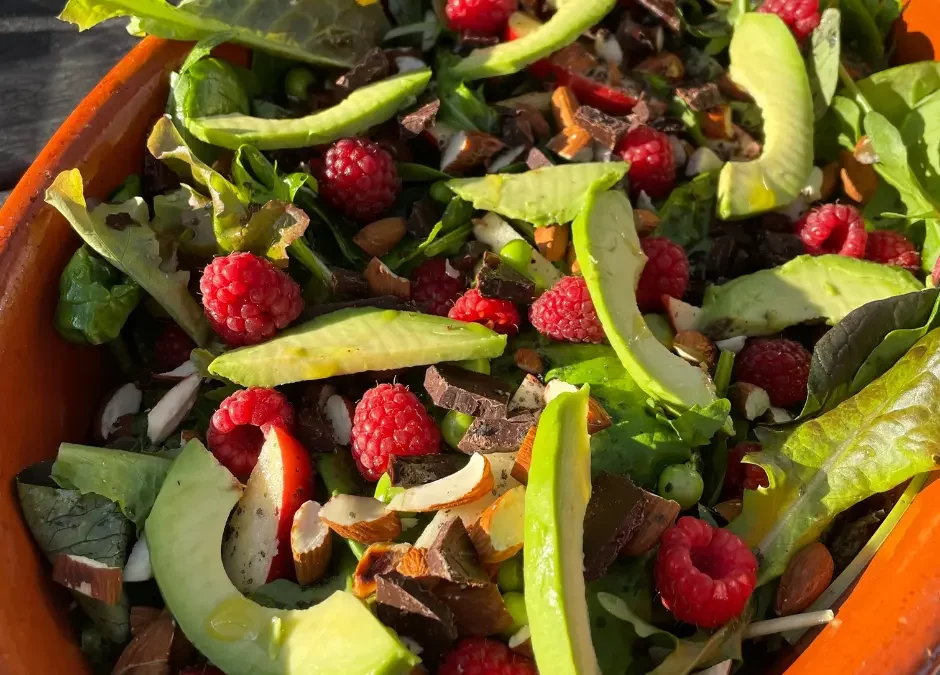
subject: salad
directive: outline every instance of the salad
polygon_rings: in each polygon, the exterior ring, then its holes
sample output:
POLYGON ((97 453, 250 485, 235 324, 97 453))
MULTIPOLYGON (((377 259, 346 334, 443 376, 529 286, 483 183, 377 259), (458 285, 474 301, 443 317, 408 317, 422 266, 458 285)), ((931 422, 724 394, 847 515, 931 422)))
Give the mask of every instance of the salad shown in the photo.
POLYGON ((940 183, 940 63, 926 62, 888 68, 896 0, 631 0, 389 0, 119 2, 70 0, 61 17, 83 29, 114 16, 131 16, 131 31, 196 42, 170 79, 166 112, 150 131, 142 165, 103 203, 85 196, 80 168, 55 176, 45 196, 83 240, 62 275, 54 323, 64 339, 109 347, 124 382, 104 398, 89 438, 62 443, 55 460, 27 468, 16 480, 24 517, 59 584, 71 591, 81 646, 98 671, 148 673, 620 675, 755 672, 836 613, 839 604, 940 461, 940 183), (247 47, 239 63, 213 55, 227 41, 247 47))

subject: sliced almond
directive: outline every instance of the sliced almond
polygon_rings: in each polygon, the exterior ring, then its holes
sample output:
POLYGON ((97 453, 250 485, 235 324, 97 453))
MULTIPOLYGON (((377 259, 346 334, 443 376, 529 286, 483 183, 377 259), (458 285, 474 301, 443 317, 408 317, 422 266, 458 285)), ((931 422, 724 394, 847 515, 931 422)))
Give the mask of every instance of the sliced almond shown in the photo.
POLYGON ((145 533, 142 533, 133 547, 123 570, 123 581, 131 583, 147 581, 153 577, 149 549, 147 542, 145 533))
POLYGON ((531 633, 529 625, 525 625, 510 637, 507 643, 510 649, 514 652, 534 660, 534 654, 531 643, 531 633))
POLYGON ((398 513, 388 510, 382 501, 369 497, 340 494, 331 498, 319 511, 319 518, 327 524, 329 528, 341 536, 365 544, 394 540, 401 532, 401 525, 398 513))
POLYGON ((717 341, 716 341, 715 345, 720 350, 730 352, 736 354, 742 351, 746 344, 747 338, 746 336, 737 336, 717 341))
MULTIPOLYGON (((523 380, 519 387, 510 399, 508 406, 508 414, 512 416, 524 412, 536 412, 542 410, 545 405, 545 387, 537 377, 530 373, 523 380)), ((533 366, 534 364, 530 356, 527 365, 533 366)), ((541 357, 535 354, 541 365, 541 357)), ((519 362, 517 357, 517 366, 519 362)))
POLYGON ((168 675, 171 671, 171 656, 175 640, 184 640, 169 612, 164 610, 140 632, 136 634, 129 644, 125 647, 110 675, 168 675))
POLYGON ((426 549, 413 546, 408 550, 395 567, 396 571, 405 576, 424 579, 430 577, 430 572, 427 559, 427 553, 426 549))
POLYGON ((511 476, 522 484, 526 486, 529 471, 534 443, 537 431, 537 427, 532 427, 527 434, 521 445, 517 454, 516 459, 511 471, 511 476))
POLYGON ((568 127, 576 127, 576 112, 579 106, 578 100, 570 89, 564 86, 560 86, 555 88, 551 96, 551 108, 557 129, 564 129, 568 127))
POLYGON ((441 152, 459 131, 441 122, 437 122, 423 132, 423 136, 434 144, 441 152))
POLYGON ((587 417, 588 431, 591 435, 608 428, 612 425, 612 419, 604 407, 594 398, 590 396, 588 404, 588 413, 587 417))
POLYGON ((371 294, 375 297, 387 296, 391 295, 404 300, 411 300, 411 284, 409 280, 396 274, 380 260, 374 256, 363 273, 371 294))
POLYGON ((320 580, 324 575, 330 560, 332 549, 332 538, 329 527, 319 516, 321 505, 314 501, 306 501, 295 513, 291 529, 290 543, 298 582, 302 585, 311 585, 320 580))
POLYGON ((445 478, 420 486, 408 489, 392 498, 387 507, 392 511, 401 511, 413 513, 435 511, 461 505, 477 500, 493 488, 494 481, 489 460, 485 456, 476 452, 464 468, 445 478))
POLYGON ((506 148, 494 156, 487 166, 487 173, 498 173, 521 158, 527 147, 523 145, 517 145, 506 148))
POLYGON ((389 253, 392 249, 404 236, 406 232, 406 222, 404 218, 398 217, 388 217, 373 222, 360 229, 353 238, 353 242, 369 255, 376 257, 381 257, 389 253))
POLYGON ((743 500, 739 498, 737 499, 732 499, 716 504, 714 508, 726 521, 731 522, 740 515, 743 509, 743 500))
POLYGON ((498 152, 505 147, 504 143, 499 139, 487 133, 476 131, 459 131, 447 144, 442 154, 441 163, 441 171, 453 174, 460 174, 485 164, 498 152))
POLYGON ((775 610, 778 615, 784 616, 803 612, 825 591, 832 579, 834 568, 834 561, 828 549, 821 542, 814 542, 797 552, 790 561, 779 583, 775 603, 775 610))
POLYGON ((566 225, 552 225, 535 228, 534 237, 535 242, 538 249, 543 256, 550 261, 555 262, 562 260, 565 256, 569 240, 569 227, 566 225))
POLYGON ((879 162, 879 158, 874 148, 870 138, 864 134, 857 142, 854 149, 853 154, 856 160, 861 163, 867 165, 872 165, 879 162))
POLYGON ((733 410, 749 421, 757 419, 767 413, 771 406, 769 395, 764 389, 752 384, 738 381, 729 387, 728 396, 733 410))
POLYGON ((197 399, 202 378, 196 373, 185 378, 168 391, 150 411, 147 417, 148 427, 147 431, 148 437, 152 443, 157 444, 162 442, 169 437, 189 414, 197 399))
POLYGON ((770 405, 764 418, 774 424, 781 424, 789 422, 793 420, 793 415, 786 409, 770 405))
POLYGON ((822 170, 823 176, 822 184, 820 188, 821 198, 823 201, 827 201, 831 198, 836 187, 840 179, 840 173, 841 167, 839 161, 834 161, 825 165, 822 170))
POLYGON ((651 234, 660 225, 660 217, 655 213, 645 209, 634 209, 634 215, 637 233, 642 236, 651 234))
POLYGON ((388 542, 372 543, 364 553, 357 566, 353 576, 352 593, 358 597, 364 599, 376 592, 376 576, 394 570, 411 548, 411 543, 395 544, 388 542))
POLYGON ((853 153, 844 150, 840 155, 841 166, 840 177, 844 194, 853 201, 860 204, 865 204, 873 198, 878 186, 879 181, 877 173, 871 165, 860 162, 853 153))
POLYGON ((128 415, 133 416, 140 412, 143 398, 142 391, 133 383, 127 383, 114 390, 99 410, 94 428, 96 437, 101 441, 108 441, 118 427, 118 420, 128 415))
POLYGON ((543 113, 551 112, 552 102, 552 94, 549 92, 544 92, 538 91, 525 94, 501 100, 493 104, 496 107, 500 107, 513 109, 517 109, 521 106, 528 107, 543 113))
POLYGON ((702 333, 692 330, 678 331, 673 339, 673 349, 679 356, 695 365, 703 364, 710 368, 715 364, 717 356, 717 350, 714 344, 702 333))
POLYGON ((545 387, 543 395, 544 397, 544 402, 546 405, 562 393, 575 393, 578 391, 578 387, 558 379, 556 379, 549 382, 545 387))
POLYGON ((721 104, 702 112, 698 116, 702 131, 706 137, 717 139, 729 139, 733 138, 734 134, 732 123, 732 112, 729 104, 721 104))
POLYGON ((191 375, 199 373, 195 362, 188 360, 179 366, 169 371, 152 375, 155 381, 177 382, 191 375))
POLYGON ((467 531, 483 563, 500 563, 510 558, 523 548, 524 536, 524 521, 525 487, 521 485, 506 492, 484 510, 479 519, 467 531))
POLYGON ((135 636, 142 632, 147 626, 158 618, 163 611, 159 608, 139 605, 131 607, 129 617, 130 628, 132 636, 135 636))
POLYGON ((561 157, 572 162, 586 162, 594 160, 593 141, 589 131, 577 126, 570 126, 565 128, 548 142, 546 147, 561 157))
POLYGON ((77 593, 103 602, 109 605, 116 605, 121 598, 123 577, 122 568, 116 567, 111 567, 87 557, 68 554, 58 554, 52 559, 53 566, 52 577, 54 581, 77 593))
POLYGON ((323 413, 330 424, 333 432, 333 437, 336 443, 344 446, 350 443, 353 420, 355 408, 351 401, 340 395, 334 394, 328 398, 323 406, 323 413))

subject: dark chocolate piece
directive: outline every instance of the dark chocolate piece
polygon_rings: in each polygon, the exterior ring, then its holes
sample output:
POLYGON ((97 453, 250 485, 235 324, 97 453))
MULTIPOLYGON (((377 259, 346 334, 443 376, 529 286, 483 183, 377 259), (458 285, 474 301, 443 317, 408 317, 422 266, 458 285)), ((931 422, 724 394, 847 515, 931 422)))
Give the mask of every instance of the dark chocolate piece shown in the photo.
POLYGON ((434 588, 434 595, 444 602, 453 614, 459 636, 488 636, 504 632, 512 626, 513 620, 505 606, 503 599, 496 584, 489 581, 479 585, 464 585, 447 582, 442 582, 434 588))
POLYGON ((416 641, 423 649, 422 658, 435 662, 457 638, 458 634, 453 613, 445 602, 436 597, 417 580, 393 571, 382 574, 376 578, 376 612, 380 621, 401 635, 416 641))
POLYGON ((424 385, 433 403, 442 408, 453 410, 477 417, 492 419, 504 419, 507 413, 508 401, 512 392, 505 383, 497 378, 448 364, 439 364, 427 368, 424 385))
POLYGON ((296 430, 297 438, 308 451, 315 453, 329 453, 336 451, 336 444, 333 434, 333 430, 329 422, 320 414, 316 402, 300 409, 296 416, 296 430))
POLYGON ((451 265, 459 271, 467 272, 473 269, 482 256, 488 251, 488 247, 480 241, 472 240, 463 244, 458 254, 450 259, 451 265))
POLYGON ((442 215, 442 210, 438 202, 428 196, 424 196, 413 203, 409 217, 406 224, 406 229, 414 236, 422 239, 428 236, 442 215))
POLYGON ((434 99, 420 107, 416 110, 399 117, 399 124, 405 138, 411 138, 419 135, 434 125, 441 103, 439 99, 434 99))
POLYGON ((537 424, 537 417, 529 414, 524 414, 517 417, 508 419, 488 419, 478 418, 473 421, 458 444, 458 450, 470 454, 477 452, 485 454, 503 452, 514 452, 518 450, 529 430, 537 424))
POLYGON ((373 48, 364 55, 362 59, 336 81, 336 87, 347 95, 353 91, 371 83, 384 79, 390 74, 391 64, 387 55, 380 48, 373 48))
POLYGON ((427 564, 431 575, 449 582, 468 585, 475 585, 487 583, 488 579, 482 567, 480 560, 461 518, 453 517, 441 529, 426 555, 427 564))
POLYGON ((404 311, 415 311, 415 306, 411 303, 402 300, 395 296, 387 295, 333 303, 327 303, 309 306, 305 310, 303 316, 308 319, 345 309, 367 307, 372 307, 380 309, 390 309, 404 311))
POLYGON ((497 255, 487 251, 483 257, 483 264, 477 274, 476 279, 476 286, 481 296, 506 300, 518 304, 530 304, 535 296, 535 285, 533 281, 506 263, 497 255))
POLYGON ((630 126, 627 121, 609 115, 595 108, 582 105, 575 111, 575 119, 581 127, 588 131, 594 140, 613 151, 619 141, 627 132, 630 126))
POLYGON ((426 484, 447 477, 458 471, 466 465, 468 460, 465 456, 452 453, 409 456, 390 455, 388 470, 391 486, 409 488, 426 484))
POLYGON ((533 147, 529 151, 526 157, 526 165, 531 170, 542 168, 554 165, 554 162, 550 159, 548 155, 538 148, 533 147))
POLYGON ((334 295, 341 300, 353 300, 365 298, 369 296, 369 287, 367 282, 363 275, 357 272, 337 267, 331 268, 332 276, 331 282, 334 295))
POLYGON ((696 112, 704 111, 724 103, 724 98, 716 84, 711 82, 702 85, 676 88, 675 93, 679 98, 687 104, 690 109, 696 112))
POLYGON ((645 26, 635 21, 629 13, 625 13, 616 31, 616 38, 624 52, 637 55, 643 55, 660 51, 664 42, 664 32, 661 25, 653 26, 645 26))

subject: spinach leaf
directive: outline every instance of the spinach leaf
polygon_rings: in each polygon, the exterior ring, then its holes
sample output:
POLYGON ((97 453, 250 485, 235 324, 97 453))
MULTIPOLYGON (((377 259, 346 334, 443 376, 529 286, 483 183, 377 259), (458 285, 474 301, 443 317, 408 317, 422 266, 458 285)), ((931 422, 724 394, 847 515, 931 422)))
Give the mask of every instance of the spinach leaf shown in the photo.
POLYGON ((111 18, 128 16, 133 17, 132 30, 137 33, 146 33, 169 39, 195 41, 210 35, 230 31, 232 41, 292 59, 332 66, 350 67, 368 50, 379 43, 389 26, 380 3, 351 2, 344 0, 184 0, 175 5, 163 0, 69 0, 60 17, 84 30, 111 18))
POLYGON ((819 536, 836 515, 873 494, 887 491, 913 476, 940 467, 940 331, 934 330, 921 340, 887 372, 850 399, 816 419, 803 422, 776 447, 766 447, 759 453, 747 455, 745 461, 762 466, 769 477, 769 488, 745 492, 743 512, 729 527, 751 546, 757 548, 761 565, 760 580, 762 584, 781 574, 792 555, 819 536))
POLYGON ((856 83, 862 94, 870 101, 875 102, 877 110, 896 126, 900 127, 908 114, 930 95, 940 90, 940 62, 924 61, 900 66, 877 72, 856 83))
POLYGON ((428 166, 421 164, 405 162, 398 162, 397 167, 398 173, 402 181, 407 182, 431 182, 441 180, 449 180, 453 177, 443 172, 428 166))
POLYGON ((924 99, 907 116, 899 127, 902 138, 908 150, 912 169, 921 182, 927 195, 940 195, 940 81, 938 81, 938 91, 924 99))
POLYGON ((461 81, 453 77, 450 71, 460 60, 459 56, 442 49, 438 51, 436 72, 438 76, 438 94, 441 104, 437 120, 455 129, 469 131, 473 130, 494 133, 498 128, 499 116, 496 110, 487 105, 482 92, 482 85, 476 90, 471 89, 461 81))
POLYGON ((652 572, 648 567, 649 560, 645 558, 620 559, 614 563, 603 577, 587 583, 586 593, 592 640, 601 673, 620 673, 631 672, 634 659, 634 648, 637 638, 635 631, 618 621, 614 621, 599 600, 600 593, 607 593, 621 600, 636 614, 648 620, 652 612, 652 572))
POLYGON ((109 195, 107 201, 113 203, 119 203, 124 202, 134 197, 143 197, 143 182, 140 174, 131 174, 126 178, 116 190, 109 195))
POLYGON ((824 116, 835 93, 839 81, 840 45, 840 14, 837 8, 829 8, 823 12, 820 23, 813 32, 811 38, 811 48, 807 58, 807 70, 811 87, 815 117, 817 121, 824 116))
POLYGON ((59 286, 60 293, 56 311, 56 328, 63 337, 74 342, 86 342, 98 345, 111 341, 118 337, 125 322, 141 298, 140 286, 95 254, 87 245, 83 245, 75 253, 63 271, 59 286))
POLYGON ((690 181, 675 188, 658 211, 660 222, 656 230, 656 235, 666 237, 688 250, 695 249, 705 243, 708 237, 709 226, 715 206, 718 178, 718 172, 709 172, 697 176, 690 181))
POLYGON ((839 7, 841 14, 841 31, 843 44, 847 46, 849 51, 856 53, 864 59, 875 69, 879 69, 883 64, 885 59, 884 48, 884 40, 877 25, 865 6, 865 0, 840 0, 839 7))
POLYGON ((179 119, 235 113, 248 114, 250 110, 250 103, 248 95, 234 66, 228 62, 217 58, 202 58, 181 72, 174 87, 174 101, 179 119))
POLYGON ((424 15, 424 2, 421 0, 389 0, 388 5, 388 10, 395 22, 399 26, 403 26, 421 21, 424 15))
POLYGON ((84 198, 82 176, 76 168, 59 174, 45 193, 45 200, 62 213, 87 244, 116 268, 133 279, 162 306, 181 327, 200 345, 208 341, 210 331, 201 307, 189 291, 189 272, 176 270, 175 261, 161 258, 160 245, 154 232, 149 225, 148 205, 139 197, 120 205, 103 204, 89 211, 84 198))

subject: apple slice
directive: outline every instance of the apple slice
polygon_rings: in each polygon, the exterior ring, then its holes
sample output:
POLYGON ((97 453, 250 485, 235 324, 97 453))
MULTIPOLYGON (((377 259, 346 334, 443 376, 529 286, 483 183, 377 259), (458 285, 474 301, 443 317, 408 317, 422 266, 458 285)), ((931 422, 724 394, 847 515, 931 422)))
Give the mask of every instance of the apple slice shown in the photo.
POLYGON ((489 461, 484 454, 474 453, 467 465, 449 476, 427 484, 408 489, 394 496, 388 504, 388 510, 413 513, 436 511, 476 501, 493 488, 494 480, 489 461))
POLYGON ((227 573, 235 586, 244 593, 276 579, 293 576, 293 556, 291 548, 291 531, 295 514, 304 502, 312 497, 314 475, 309 455, 300 443, 280 427, 271 427, 268 431, 257 463, 250 476, 244 493, 235 508, 229 522, 231 532, 223 545, 223 562, 227 573))
POLYGON ((330 561, 332 549, 332 538, 328 525, 318 517, 321 505, 314 501, 306 501, 296 512, 293 519, 290 539, 297 581, 303 586, 314 584, 322 578, 330 561))
POLYGON ((483 563, 500 563, 510 558, 522 549, 524 541, 524 519, 525 487, 520 485, 506 492, 484 510, 479 519, 467 531, 483 563))
POLYGON ((340 494, 333 497, 320 509, 319 516, 332 530, 344 538, 365 544, 394 540, 401 532, 401 523, 398 513, 388 510, 385 503, 375 498, 344 494, 340 494))

